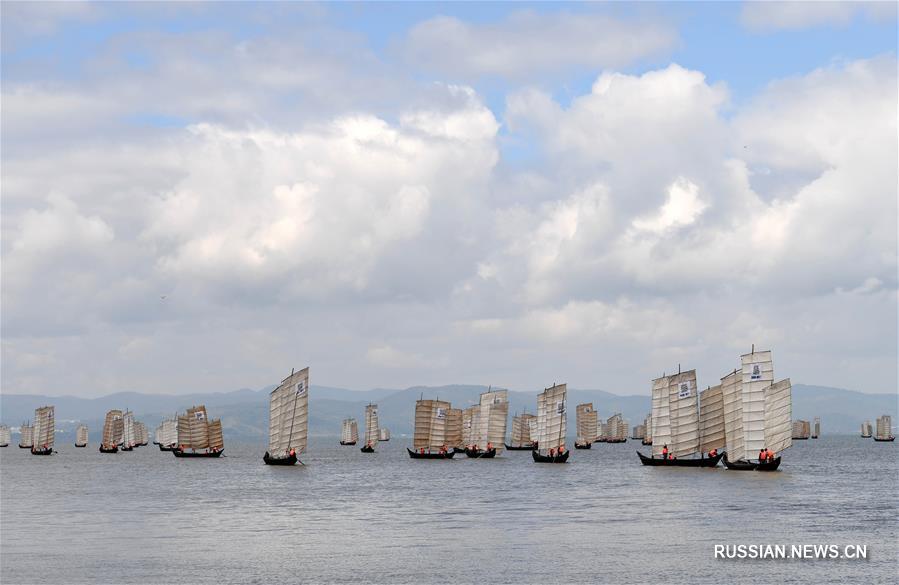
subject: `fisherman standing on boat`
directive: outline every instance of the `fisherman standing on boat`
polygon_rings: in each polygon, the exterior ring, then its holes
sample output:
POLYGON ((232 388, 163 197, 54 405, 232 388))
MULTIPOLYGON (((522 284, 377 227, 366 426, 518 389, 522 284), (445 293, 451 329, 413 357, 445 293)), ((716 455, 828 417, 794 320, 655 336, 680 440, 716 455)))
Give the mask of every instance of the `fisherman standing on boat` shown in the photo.
POLYGON ((666 443, 663 447, 662 452, 662 458, 664 459, 668 459, 669 453, 668 447, 666 443))
POLYGON ((767 447, 764 447, 760 450, 758 459, 759 463, 760 463, 764 462, 767 458, 767 447))
POLYGON ((713 458, 717 456, 717 449, 713 449, 709 451, 708 456, 711 458, 713 458))

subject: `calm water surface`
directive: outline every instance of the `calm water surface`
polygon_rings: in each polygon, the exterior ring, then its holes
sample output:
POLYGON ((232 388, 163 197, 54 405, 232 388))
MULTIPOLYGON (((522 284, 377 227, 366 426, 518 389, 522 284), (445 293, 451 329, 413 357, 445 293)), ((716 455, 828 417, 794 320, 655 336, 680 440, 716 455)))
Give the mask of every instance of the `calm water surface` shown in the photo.
POLYGON ((94 442, 86 450, 63 444, 53 457, 36 457, 13 446, 0 450, 0 582, 5 583, 279 583, 314 582, 397 583, 772 583, 895 583, 899 551, 897 443, 877 443, 848 435, 796 442, 777 473, 648 468, 640 465, 634 452, 639 441, 618 445, 596 444, 592 450, 574 451, 567 465, 534 464, 528 452, 507 452, 495 460, 417 461, 404 453, 411 440, 396 436, 370 456, 337 444, 337 438, 312 438, 305 467, 267 467, 261 462, 264 446, 229 444, 219 460, 179 460, 151 445, 126 454, 100 455, 94 442), (742 561, 713 559, 713 544, 867 544, 869 560, 742 561))

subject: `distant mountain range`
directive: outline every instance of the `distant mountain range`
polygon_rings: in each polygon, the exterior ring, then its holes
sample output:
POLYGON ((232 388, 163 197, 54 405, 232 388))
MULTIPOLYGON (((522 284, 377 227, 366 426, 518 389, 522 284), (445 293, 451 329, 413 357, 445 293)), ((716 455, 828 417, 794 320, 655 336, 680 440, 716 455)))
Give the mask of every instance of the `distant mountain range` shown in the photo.
MULTIPOLYGON (((162 419, 196 404, 205 404, 211 417, 221 417, 227 438, 264 442, 267 432, 269 386, 259 390, 242 389, 233 392, 175 395, 123 392, 92 399, 64 396, 0 394, 0 417, 3 423, 15 428, 33 417, 34 409, 45 404, 55 404, 57 429, 70 434, 78 423, 88 424, 93 442, 99 435, 105 411, 115 408, 132 410, 138 420, 145 422, 151 432, 162 419)), ((312 385, 310 391, 310 435, 339 435, 341 420, 349 416, 357 418, 362 426, 364 408, 370 401, 378 403, 380 423, 391 430, 393 437, 411 433, 415 401, 420 397, 445 399, 462 408, 477 403, 479 394, 487 390, 486 386, 454 385, 435 387, 415 386, 403 390, 381 389, 359 391, 312 385)), ((822 433, 857 433, 862 420, 875 420, 881 414, 896 414, 899 400, 896 394, 869 394, 843 389, 795 384, 793 388, 793 418, 811 420, 816 416, 822 419, 822 433)), ((646 395, 617 395, 599 390, 568 389, 571 406, 591 401, 602 419, 620 412, 632 426, 641 423, 650 409, 650 397, 646 395)), ((510 414, 536 411, 536 393, 509 391, 510 414)))

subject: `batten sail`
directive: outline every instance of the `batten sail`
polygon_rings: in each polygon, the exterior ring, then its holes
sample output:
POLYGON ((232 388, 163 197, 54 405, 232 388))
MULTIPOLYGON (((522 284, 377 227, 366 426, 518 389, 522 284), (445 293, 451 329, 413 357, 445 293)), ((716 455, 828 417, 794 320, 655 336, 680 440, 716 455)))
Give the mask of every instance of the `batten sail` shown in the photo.
POLYGON ((464 448, 463 435, 463 413, 462 409, 450 408, 447 412, 447 434, 446 441, 448 446, 454 448, 464 448))
POLYGON ((4 447, 8 446, 11 440, 11 435, 10 428, 6 425, 0 425, 0 447, 4 447))
POLYGON ((651 419, 652 457, 662 456, 663 447, 672 443, 671 426, 671 417, 669 393, 669 376, 663 376, 652 381, 652 404, 651 419))
POLYGON ((577 404, 576 411, 576 442, 581 445, 592 443, 596 440, 597 414, 592 403, 577 404))
POLYGON ((54 445, 55 437, 55 411, 53 406, 44 406, 35 410, 33 437, 33 444, 32 449, 44 451, 51 450, 54 445))
POLYGON ((765 406, 765 446, 778 455, 788 448, 792 446, 792 406, 791 383, 789 378, 771 385, 766 391, 765 406))
POLYGON ((373 404, 369 404, 366 408, 365 417, 365 423, 366 427, 365 434, 365 442, 367 446, 375 447, 379 439, 379 432, 378 409, 377 405, 373 404))
POLYGON ((278 387, 270 393, 270 412, 268 457, 275 460, 287 458, 292 450, 298 455, 306 451, 308 436, 308 405, 309 367, 293 373, 282 381, 278 387))
POLYGON ((480 395, 479 412, 479 429, 475 443, 482 449, 486 449, 489 443, 499 454, 504 448, 508 411, 508 391, 504 390, 484 392, 480 395))
POLYGON ((88 431, 88 427, 82 424, 76 428, 75 437, 75 446, 82 447, 87 445, 89 436, 88 431))
POLYGON ((558 453, 560 447, 564 447, 567 430, 567 384, 557 384, 541 393, 538 397, 538 412, 537 417, 539 455, 547 455, 551 449, 554 453, 558 453))
POLYGON ((726 451, 730 460, 735 461, 746 459, 746 454, 743 430, 743 420, 742 407, 743 403, 742 392, 742 374, 740 370, 736 370, 721 379, 721 384, 723 399, 726 451))
POLYGON ((725 448, 726 444, 724 414, 723 389, 721 384, 705 389, 700 394, 700 453, 707 453, 713 450, 720 450, 725 448))

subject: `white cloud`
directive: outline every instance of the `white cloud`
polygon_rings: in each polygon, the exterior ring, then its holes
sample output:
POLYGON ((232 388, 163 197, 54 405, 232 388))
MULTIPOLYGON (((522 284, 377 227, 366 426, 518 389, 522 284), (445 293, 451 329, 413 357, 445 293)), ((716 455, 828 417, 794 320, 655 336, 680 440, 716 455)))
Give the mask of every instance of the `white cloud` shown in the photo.
POLYGON ((618 67, 670 50, 677 43, 677 35, 673 28, 660 22, 623 20, 597 14, 554 13, 550 14, 523 11, 514 14, 499 22, 486 24, 471 24, 449 16, 434 17, 413 27, 401 45, 401 50, 407 60, 424 69, 464 78, 497 75, 513 78, 531 78, 544 74, 557 75, 562 69, 618 67))
POLYGON ((758 32, 768 32, 783 29, 794 30, 825 26, 843 27, 849 25, 859 14, 874 21, 896 22, 896 6, 895 2, 829 1, 807 1, 754 1, 744 2, 741 11, 741 22, 746 28, 758 32))

